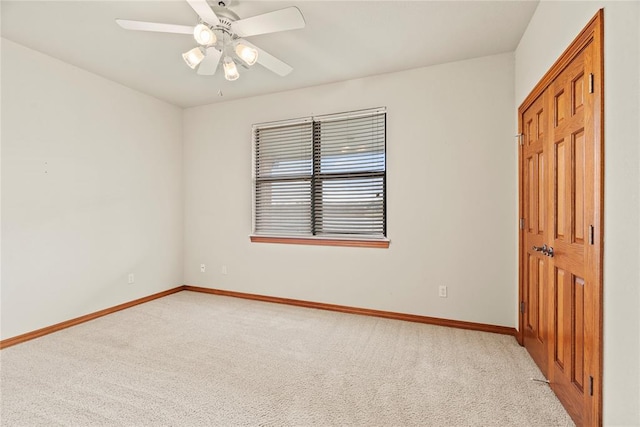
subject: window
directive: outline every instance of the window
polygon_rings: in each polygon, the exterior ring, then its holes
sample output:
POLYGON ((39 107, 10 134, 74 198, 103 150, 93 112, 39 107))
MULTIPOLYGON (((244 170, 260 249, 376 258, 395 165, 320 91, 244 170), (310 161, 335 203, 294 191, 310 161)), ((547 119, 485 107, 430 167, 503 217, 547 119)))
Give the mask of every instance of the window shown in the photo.
POLYGON ((386 230, 386 109, 377 109, 306 118, 290 121, 260 124, 253 127, 254 149, 254 227, 252 241, 270 241, 300 243, 387 247, 386 230))

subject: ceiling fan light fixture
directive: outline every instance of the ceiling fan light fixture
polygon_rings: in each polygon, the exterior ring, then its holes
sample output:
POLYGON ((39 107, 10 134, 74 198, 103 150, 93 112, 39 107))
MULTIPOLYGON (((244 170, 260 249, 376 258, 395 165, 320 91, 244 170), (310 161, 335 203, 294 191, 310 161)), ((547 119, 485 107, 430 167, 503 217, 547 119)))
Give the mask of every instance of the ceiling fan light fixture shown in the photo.
POLYGON ((237 80, 239 77, 239 73, 237 67, 235 63, 229 56, 225 57, 223 61, 223 66, 226 80, 232 81, 237 80))
POLYGON ((217 38, 214 32, 207 26, 201 23, 195 26, 194 31, 194 39, 201 45, 205 46, 216 43, 217 38))
POLYGON ((197 47, 192 49, 187 52, 182 54, 182 56, 185 62, 190 68, 195 69, 198 64, 203 60, 205 55, 200 47, 197 47))
POLYGON ((305 20, 300 10, 294 6, 242 19, 233 11, 227 8, 234 0, 185 0, 198 16, 195 25, 185 25, 116 19, 116 23, 125 30, 130 30, 191 35, 197 43, 196 47, 182 54, 183 60, 192 69, 197 69, 197 74, 203 76, 212 76, 219 70, 221 59, 226 79, 232 81, 239 78, 238 64, 248 68, 260 60, 261 66, 280 76, 287 76, 293 69, 290 65, 245 41, 243 37, 248 37, 304 28, 305 20))
POLYGON ((246 64, 252 66, 257 60, 258 56, 258 52, 256 49, 241 43, 237 43, 235 50, 237 54, 246 64))

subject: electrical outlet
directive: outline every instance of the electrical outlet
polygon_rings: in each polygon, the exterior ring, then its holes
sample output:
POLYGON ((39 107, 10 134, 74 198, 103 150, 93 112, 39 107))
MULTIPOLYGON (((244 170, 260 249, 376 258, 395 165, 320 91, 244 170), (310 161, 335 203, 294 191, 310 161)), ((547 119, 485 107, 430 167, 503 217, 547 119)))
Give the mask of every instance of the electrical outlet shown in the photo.
POLYGON ((227 267, 226 265, 222 265, 221 269, 221 273, 224 275, 227 275, 228 273, 227 267))
POLYGON ((200 267, 201 274, 202 272, 203 274, 206 270, 206 266, 205 264, 201 264, 200 267))
POLYGON ((135 277, 133 273, 129 273, 128 276, 128 284, 134 284, 135 280, 135 277))
POLYGON ((439 287, 439 297, 443 298, 447 298, 447 286, 442 285, 440 286, 439 287))

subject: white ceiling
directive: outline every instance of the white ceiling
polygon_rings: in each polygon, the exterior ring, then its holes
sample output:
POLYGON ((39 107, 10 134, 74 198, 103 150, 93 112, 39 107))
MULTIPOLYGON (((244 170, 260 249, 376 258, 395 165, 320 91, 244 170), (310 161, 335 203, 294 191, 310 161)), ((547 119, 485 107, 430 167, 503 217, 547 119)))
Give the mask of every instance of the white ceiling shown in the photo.
POLYGON ((296 5, 306 18, 305 29, 251 37, 251 42, 292 66, 295 70, 287 77, 279 77, 257 64, 248 70, 240 69, 241 78, 233 82, 226 81, 219 69, 215 76, 199 76, 182 61, 181 54, 197 44, 189 35, 127 31, 115 24, 116 18, 188 25, 197 24, 196 14, 185 1, 92 1, 15 1, 1 0, 1 36, 132 88, 182 107, 194 106, 397 71, 511 51, 515 49, 537 5, 537 1, 261 1, 237 0, 230 8, 243 18, 296 5))

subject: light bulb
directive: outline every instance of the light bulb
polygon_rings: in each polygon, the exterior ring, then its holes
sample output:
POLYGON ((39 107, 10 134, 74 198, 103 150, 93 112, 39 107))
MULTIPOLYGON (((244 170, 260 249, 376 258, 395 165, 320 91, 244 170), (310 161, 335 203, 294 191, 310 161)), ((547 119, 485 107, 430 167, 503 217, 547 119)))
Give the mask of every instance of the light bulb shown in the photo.
POLYGON ((200 47, 196 47, 185 53, 182 56, 184 60, 189 67, 193 69, 204 59, 204 54, 200 47))
POLYGON ((230 81, 233 81, 239 78, 239 74, 235 62, 228 56, 224 58, 223 65, 224 70, 225 74, 225 78, 230 81))
POLYGON ((243 61, 249 65, 253 65, 257 61, 258 55, 257 50, 253 48, 243 44, 237 44, 235 49, 237 54, 243 61))
POLYGON ((194 39, 200 44, 205 46, 216 43, 217 39, 216 35, 213 32, 209 27, 203 24, 198 24, 194 29, 194 39))

